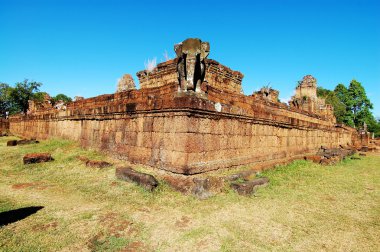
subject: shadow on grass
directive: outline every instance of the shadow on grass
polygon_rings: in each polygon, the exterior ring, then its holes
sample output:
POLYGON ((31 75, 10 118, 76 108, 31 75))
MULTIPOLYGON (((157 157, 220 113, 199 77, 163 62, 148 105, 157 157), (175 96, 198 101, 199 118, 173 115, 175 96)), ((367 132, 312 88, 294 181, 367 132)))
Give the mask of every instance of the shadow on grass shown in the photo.
POLYGON ((26 218, 31 215, 45 207, 42 206, 33 206, 29 207, 26 207, 8 211, 0 213, 0 227, 13 223, 26 218))

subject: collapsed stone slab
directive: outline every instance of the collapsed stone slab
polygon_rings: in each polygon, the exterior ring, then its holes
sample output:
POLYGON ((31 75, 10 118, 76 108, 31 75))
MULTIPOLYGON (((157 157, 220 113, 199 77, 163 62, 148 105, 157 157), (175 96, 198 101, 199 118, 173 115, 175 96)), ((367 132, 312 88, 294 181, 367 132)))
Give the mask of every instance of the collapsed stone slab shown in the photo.
POLYGON ((88 158, 84 156, 77 156, 78 159, 84 162, 87 167, 98 168, 103 168, 112 166, 113 164, 110 163, 105 161, 95 160, 91 160, 88 158))
POLYGON ((319 151, 318 151, 316 155, 312 155, 306 156, 304 158, 305 160, 324 165, 330 165, 335 164, 346 158, 348 156, 352 156, 356 151, 355 149, 347 147, 348 148, 343 148, 342 146, 339 148, 327 148, 323 146, 322 145, 319 151))
POLYGON ((223 178, 211 177, 207 177, 205 178, 195 178, 193 179, 193 183, 192 194, 199 199, 205 199, 210 197, 214 195, 216 191, 217 192, 220 192, 221 190, 224 186, 224 180, 223 178))
POLYGON ((11 140, 7 141, 7 146, 16 146, 17 144, 17 140, 11 140))
POLYGON ((85 164, 86 164, 87 167, 99 168, 103 168, 112 166, 114 164, 109 163, 105 161, 91 160, 87 160, 85 164))
POLYGON ((34 139, 29 139, 31 140, 25 139, 21 139, 23 140, 10 140, 7 142, 7 146, 15 146, 20 145, 35 144, 40 142, 34 139))
POLYGON ((21 139, 23 140, 19 140, 17 141, 17 145, 23 145, 32 144, 36 144, 40 142, 34 139, 29 139, 31 140, 25 139, 21 139))
POLYGON ((260 186, 263 186, 269 183, 269 179, 266 177, 261 177, 263 178, 258 178, 253 180, 241 183, 233 183, 231 184, 231 188, 241 195, 249 195, 255 193, 260 186))
POLYGON ((0 130, 0 137, 10 136, 9 135, 9 133, 7 132, 1 132, 0 130))
POLYGON ((119 179, 131 182, 134 182, 143 187, 148 191, 152 191, 158 186, 158 182, 155 178, 155 177, 149 174, 138 172, 129 167, 120 167, 116 169, 116 177, 119 179))
POLYGON ((54 160, 51 155, 50 153, 29 153, 31 154, 26 154, 23 158, 23 163, 26 164, 30 164, 46 162, 52 161, 54 160))

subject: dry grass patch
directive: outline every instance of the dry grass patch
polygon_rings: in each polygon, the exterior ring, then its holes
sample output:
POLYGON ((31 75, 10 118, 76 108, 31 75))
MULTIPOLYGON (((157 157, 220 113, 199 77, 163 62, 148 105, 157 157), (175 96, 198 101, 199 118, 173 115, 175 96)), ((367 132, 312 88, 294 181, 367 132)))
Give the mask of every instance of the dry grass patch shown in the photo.
MULTIPOLYGON (((231 190, 203 201, 173 191, 163 181, 155 192, 150 193, 132 183, 116 180, 114 168, 124 162, 106 157, 96 152, 83 150, 73 142, 58 140, 44 141, 37 145, 6 147, 5 143, 11 137, 2 137, 0 141, 0 212, 31 206, 45 206, 41 210, 26 218, 0 228, 0 250, 5 251, 208 251, 254 251, 293 250, 297 251, 332 250, 376 251, 380 246, 379 228, 380 224, 380 172, 380 156, 368 156, 358 160, 347 160, 335 166, 323 166, 303 161, 296 161, 289 165, 266 171, 260 175, 270 177, 270 185, 259 189, 255 196, 241 197, 231 190), (23 155, 30 152, 50 152, 56 161, 25 166, 21 163, 23 155), (116 165, 101 169, 89 168, 76 157, 83 156, 96 160, 104 160, 116 165)), ((140 169, 149 172, 145 167, 140 169)))

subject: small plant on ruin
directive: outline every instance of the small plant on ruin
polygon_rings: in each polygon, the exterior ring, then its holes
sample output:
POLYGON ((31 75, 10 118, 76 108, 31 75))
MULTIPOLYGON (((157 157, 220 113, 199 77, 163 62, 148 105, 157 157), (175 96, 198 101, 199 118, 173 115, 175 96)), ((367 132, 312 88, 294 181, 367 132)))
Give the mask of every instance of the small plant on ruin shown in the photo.
POLYGON ((153 60, 149 59, 148 58, 147 62, 144 62, 145 70, 148 72, 152 72, 157 65, 157 59, 155 58, 151 59, 153 60))
POLYGON ((171 60, 171 58, 166 50, 165 51, 163 54, 165 61, 167 61, 171 60))

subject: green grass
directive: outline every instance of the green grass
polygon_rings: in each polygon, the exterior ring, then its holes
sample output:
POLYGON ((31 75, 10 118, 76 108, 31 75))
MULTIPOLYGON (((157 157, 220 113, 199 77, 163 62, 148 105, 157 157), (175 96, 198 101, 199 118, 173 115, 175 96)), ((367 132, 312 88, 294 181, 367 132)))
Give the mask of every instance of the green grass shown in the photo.
MULTIPOLYGON (((150 193, 132 183, 116 180, 114 173, 115 166, 125 165, 123 161, 115 160, 94 151, 85 151, 72 142, 59 140, 44 141, 39 144, 11 147, 4 146, 13 137, 2 137, 0 141, 0 212, 31 206, 45 206, 41 210, 27 218, 0 228, 0 251, 205 251, 377 251, 380 246, 380 156, 375 154, 356 160, 346 160, 334 166, 322 166, 304 161, 298 161, 259 174, 270 178, 270 185, 262 188, 253 196, 243 197, 230 190, 205 200, 200 200, 178 193, 162 182, 155 192, 150 193), (50 152, 55 159, 53 162, 23 166, 22 156, 31 152, 50 152), (114 166, 101 170, 87 167, 77 159, 78 155, 111 162, 114 166)), ((138 168, 149 172, 148 168, 138 168)))

